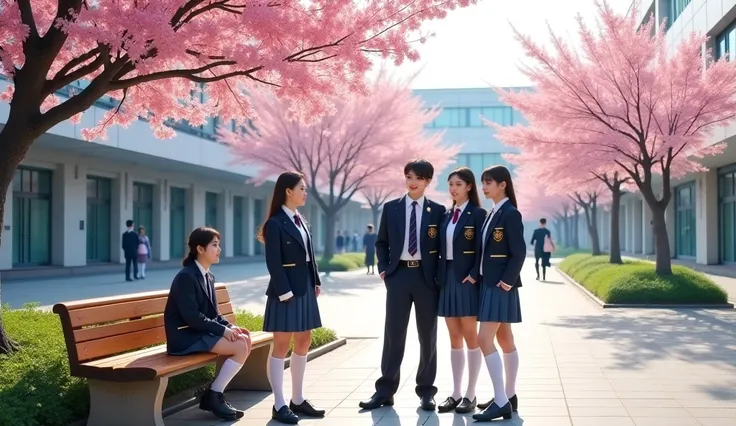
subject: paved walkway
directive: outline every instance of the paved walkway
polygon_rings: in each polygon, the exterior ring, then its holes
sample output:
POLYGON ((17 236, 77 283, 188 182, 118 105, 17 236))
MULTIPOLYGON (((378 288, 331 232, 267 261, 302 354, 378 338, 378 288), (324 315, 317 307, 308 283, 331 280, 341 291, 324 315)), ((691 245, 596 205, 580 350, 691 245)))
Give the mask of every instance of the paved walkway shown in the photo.
MULTIPOLYGON (((652 426, 736 426, 736 311, 601 309, 552 271, 546 284, 534 281, 533 264, 528 262, 523 274, 525 286, 522 290, 524 322, 515 328, 522 363, 517 388, 520 399, 520 414, 511 421, 495 421, 502 424, 532 426, 610 426, 629 425, 652 426)), ((351 339, 347 345, 308 364, 306 395, 316 404, 328 410, 326 419, 302 420, 301 425, 378 425, 382 426, 445 425, 459 426, 474 423, 471 417, 452 414, 427 413, 417 409, 413 380, 418 362, 418 346, 414 327, 410 325, 410 334, 402 370, 403 385, 398 394, 395 407, 360 413, 356 403, 372 394, 374 381, 379 374, 382 339, 351 339)), ((353 273, 334 278, 331 288, 327 286, 322 305, 330 305, 330 292, 347 305, 339 309, 331 307, 324 324, 349 331, 365 330, 365 336, 382 334, 385 289, 377 279, 353 273)), ((270 420, 271 394, 252 392, 230 392, 229 399, 247 412, 237 425, 278 425, 270 420)), ((440 322, 439 341, 438 403, 451 388, 449 345, 444 326, 440 322)), ((222 424, 196 407, 166 418, 166 426, 200 426, 222 424)), ((479 399, 484 400, 492 396, 490 380, 483 368, 478 388, 479 399)), ((290 381, 287 369, 286 384, 290 381)))

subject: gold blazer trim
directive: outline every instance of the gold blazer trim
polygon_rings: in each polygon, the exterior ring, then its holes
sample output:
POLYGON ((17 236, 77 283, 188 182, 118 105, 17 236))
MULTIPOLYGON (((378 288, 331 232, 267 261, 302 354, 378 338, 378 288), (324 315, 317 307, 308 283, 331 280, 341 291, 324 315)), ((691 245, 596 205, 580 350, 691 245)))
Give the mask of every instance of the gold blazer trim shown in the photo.
POLYGON ((187 325, 183 326, 177 327, 177 330, 180 330, 190 328, 188 327, 190 326, 187 325))
POLYGON ((438 252, 438 250, 432 250, 434 251, 430 251, 429 254, 434 254, 438 252))
POLYGON ((506 255, 490 255, 491 258, 505 258, 508 256, 506 255))
POLYGON ((295 267, 296 265, 296 263, 292 263, 288 264, 283 264, 282 267, 295 267))
POLYGON ((463 251, 463 254, 475 254, 475 251, 463 251))

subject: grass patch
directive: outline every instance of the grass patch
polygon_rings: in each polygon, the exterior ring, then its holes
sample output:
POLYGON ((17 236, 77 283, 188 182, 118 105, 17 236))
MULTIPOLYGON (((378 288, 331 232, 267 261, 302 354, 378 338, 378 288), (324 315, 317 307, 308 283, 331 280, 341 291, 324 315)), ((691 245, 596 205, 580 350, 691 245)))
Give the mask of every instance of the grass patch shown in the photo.
MULTIPOLYGON (((33 305, 18 310, 0 309, 6 331, 23 347, 11 356, 0 355, 0 425, 29 426, 61 426, 86 417, 89 409, 89 395, 85 380, 70 376, 64 340, 59 319, 55 314, 38 310, 33 305)), ((186 390, 206 386, 213 380, 215 368, 214 364, 170 379, 166 395, 170 396, 186 390)), ((247 312, 237 312, 235 323, 252 331, 262 331, 263 317, 247 312)), ((335 332, 325 328, 313 330, 311 348, 316 348, 337 339, 335 332)))
POLYGON ((565 258, 571 255, 575 254, 590 253, 590 250, 579 248, 568 247, 557 244, 555 252, 552 253, 552 258, 565 258))
POLYGON ((365 254, 361 252, 353 252, 349 253, 336 254, 328 263, 321 257, 318 264, 320 271, 326 272, 329 271, 349 271, 365 267, 365 254))
POLYGON ((632 260, 624 260, 624 264, 620 265, 609 264, 609 256, 593 256, 589 254, 575 254, 568 257, 559 265, 560 269, 603 301, 612 304, 706 304, 727 303, 727 292, 703 274, 681 265, 672 265, 673 274, 669 276, 660 276, 656 274, 654 264, 646 261, 632 260))

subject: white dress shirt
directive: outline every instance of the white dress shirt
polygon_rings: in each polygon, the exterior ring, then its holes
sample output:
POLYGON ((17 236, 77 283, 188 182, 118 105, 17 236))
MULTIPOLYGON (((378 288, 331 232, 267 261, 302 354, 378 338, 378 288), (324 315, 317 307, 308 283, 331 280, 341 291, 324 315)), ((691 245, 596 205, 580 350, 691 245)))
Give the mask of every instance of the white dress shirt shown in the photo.
POLYGON ((496 203, 492 209, 492 213, 487 217, 485 222, 483 226, 482 239, 482 252, 480 268, 480 275, 483 275, 483 261, 485 258, 486 239, 489 228, 490 223, 493 217, 497 213, 499 209, 508 199, 507 197, 496 203))
POLYGON ((447 227, 446 234, 446 249, 445 258, 448 260, 453 260, 453 253, 454 245, 453 247, 454 234, 456 227, 456 223, 453 223, 452 219, 455 213, 455 209, 461 211, 458 215, 458 223, 461 216, 464 212, 468 204, 467 199, 463 204, 459 206, 455 206, 450 213, 450 219, 447 227))
POLYGON ((421 221, 423 212, 425 197, 423 196, 416 200, 417 204, 415 208, 412 205, 413 201, 407 194, 404 198, 405 208, 405 230, 404 245, 400 259, 405 261, 414 260, 421 260, 420 241, 421 231, 421 221), (417 252, 413 257, 409 252, 409 245, 410 227, 411 213, 413 208, 416 209, 416 224, 417 252))

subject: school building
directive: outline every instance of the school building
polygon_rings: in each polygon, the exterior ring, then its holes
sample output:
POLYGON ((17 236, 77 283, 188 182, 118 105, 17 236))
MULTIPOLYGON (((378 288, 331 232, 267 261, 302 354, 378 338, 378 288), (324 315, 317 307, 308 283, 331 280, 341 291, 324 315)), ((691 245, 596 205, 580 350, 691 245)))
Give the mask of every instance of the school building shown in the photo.
MULTIPOLYGON (((483 119, 507 126, 519 123, 524 123, 522 114, 500 101, 497 92, 490 88, 462 88, 460 89, 430 89, 414 90, 415 94, 421 98, 427 106, 438 106, 442 108, 442 112, 426 128, 431 131, 444 132, 443 142, 449 145, 462 145, 461 151, 456 157, 455 164, 436 174, 437 190, 446 197, 437 201, 450 205, 450 196, 448 192, 447 178, 450 172, 457 167, 465 166, 470 168, 479 181, 484 168, 501 163, 513 170, 513 166, 502 157, 504 153, 516 152, 514 148, 508 147, 495 137, 495 130, 488 126, 483 119)), ((492 208, 492 202, 484 199, 482 192, 481 200, 486 208, 492 208)), ((506 88, 503 90, 528 90, 528 88, 506 88)))
MULTIPOLYGON (((88 142, 80 138, 81 129, 93 126, 113 104, 110 99, 102 99, 85 113, 80 124, 62 122, 37 140, 16 172, 14 182, 7 192, 0 258, 0 271, 3 279, 11 279, 99 272, 121 271, 120 263, 124 261, 120 243, 126 220, 132 219, 137 226, 144 226, 151 241, 154 264, 172 266, 184 256, 187 234, 196 226, 206 225, 216 227, 222 234, 223 261, 232 262, 258 260, 264 249, 254 236, 267 213, 272 181, 256 186, 245 182, 257 172, 255 168, 235 163, 228 147, 214 140, 215 129, 222 124, 215 118, 203 126, 194 127, 186 124, 173 125, 178 135, 170 140, 157 140, 146 122, 141 120, 126 128, 115 126, 109 129, 107 139, 88 142)), ((362 232, 371 220, 370 210, 363 208, 360 202, 351 202, 339 215, 337 229, 362 232)), ((316 249, 324 250, 326 222, 319 206, 312 199, 301 211, 312 224, 316 249)), ((0 127, 7 120, 9 104, 0 103, 0 127)), ((8 82, 0 77, 0 92, 5 90, 8 82)))
MULTIPOLYGON (((705 265, 736 263, 736 121, 727 128, 716 128, 711 139, 712 144, 724 142, 727 146, 723 154, 704 158, 702 162, 709 170, 705 172, 692 173, 672 182, 673 196, 666 213, 672 257, 705 265)), ((667 17, 666 38, 671 48, 694 31, 707 34, 710 38, 707 46, 717 58, 736 60, 736 0, 655 0, 641 3, 640 18, 642 22, 653 13, 658 22, 667 17)), ((654 237, 651 224, 651 213, 639 193, 630 193, 623 196, 620 214, 620 237, 622 249, 625 253, 648 256, 654 253, 654 237)), ((610 211, 600 211, 598 221, 602 250, 610 247, 610 211)), ((589 247, 586 228, 581 218, 580 239, 585 247, 589 247)))

